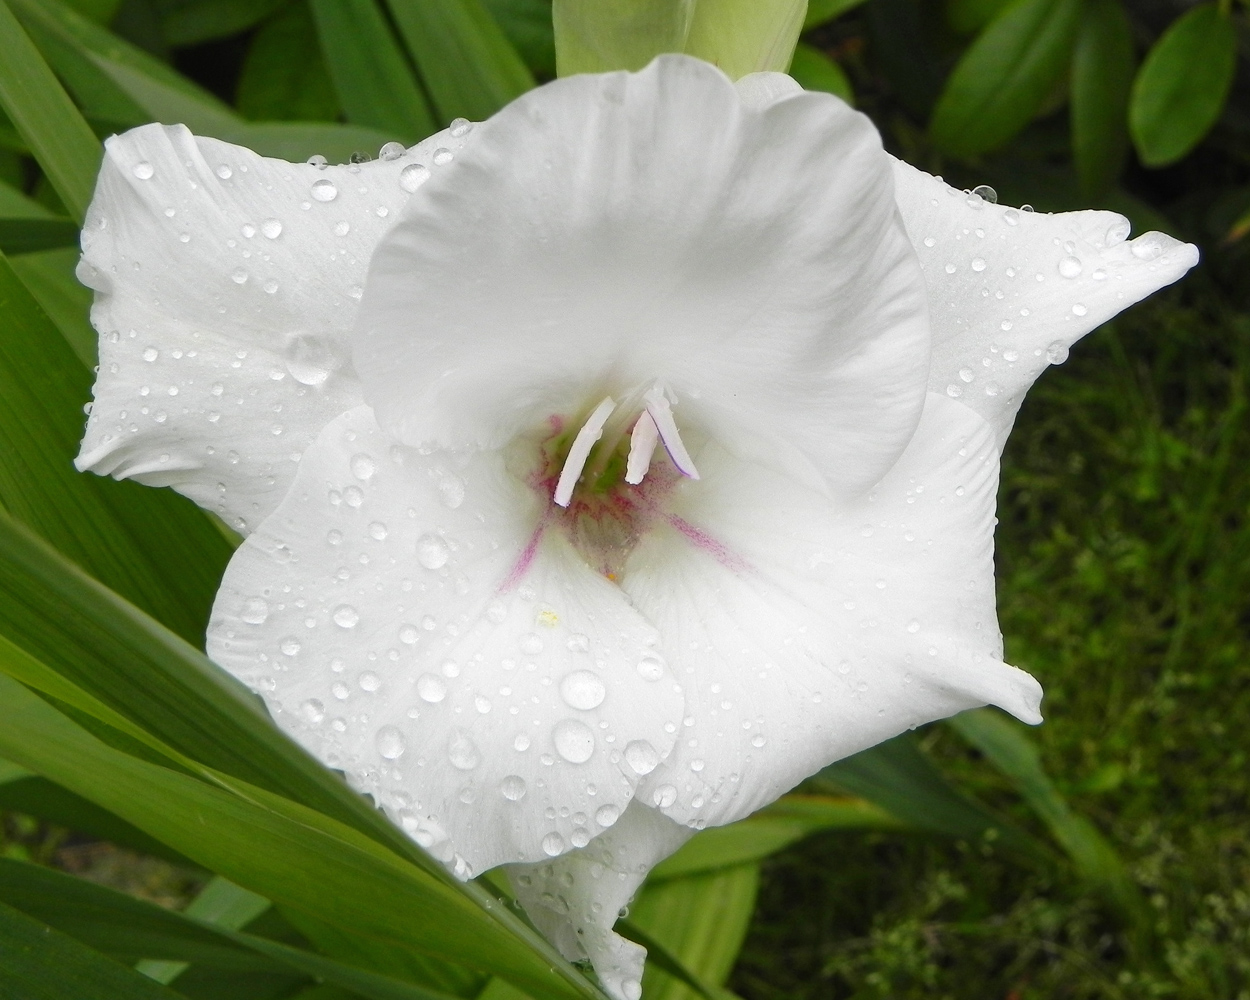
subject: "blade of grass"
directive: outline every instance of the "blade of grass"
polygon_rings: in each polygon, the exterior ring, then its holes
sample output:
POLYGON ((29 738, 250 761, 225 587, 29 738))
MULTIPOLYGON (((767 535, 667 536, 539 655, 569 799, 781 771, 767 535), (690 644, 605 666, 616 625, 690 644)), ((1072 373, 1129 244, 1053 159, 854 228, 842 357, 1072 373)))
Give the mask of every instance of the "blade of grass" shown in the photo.
POLYGON ((79 228, 75 221, 61 218, 26 218, 0 217, 0 252, 7 254, 18 254, 77 245, 79 228))

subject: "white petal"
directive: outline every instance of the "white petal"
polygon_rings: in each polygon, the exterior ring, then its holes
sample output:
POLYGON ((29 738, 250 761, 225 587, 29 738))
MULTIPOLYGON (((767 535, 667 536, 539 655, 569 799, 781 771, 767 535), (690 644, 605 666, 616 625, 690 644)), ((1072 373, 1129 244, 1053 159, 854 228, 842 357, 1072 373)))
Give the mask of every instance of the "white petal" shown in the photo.
POLYGON ((956 398, 989 420, 1002 447, 1026 391, 1048 364, 1061 363, 1073 343, 1135 302, 1178 279, 1199 260, 1197 248, 1160 233, 1148 233, 1128 242, 1129 221, 1116 213, 1092 210, 1057 214, 1034 213, 988 203, 898 160, 893 160, 896 192, 901 214, 924 269, 930 297, 934 352, 929 389, 956 398))
POLYGON ((638 798, 679 822, 698 826, 731 822, 766 803, 823 766, 912 727, 988 701, 1036 723, 1040 689, 1032 677, 1004 664, 994 605, 992 537, 998 462, 992 434, 984 420, 946 397, 930 394, 917 434, 896 467, 864 498, 843 508, 708 446, 697 457, 705 480, 683 483, 670 527, 649 533, 628 564, 623 586, 638 609, 659 628, 670 667, 686 692, 687 715, 672 757, 647 778, 638 798))
POLYGON ((249 150, 192 134, 183 126, 147 125, 110 139, 83 235, 80 279, 97 291, 91 318, 100 334, 100 370, 78 467, 117 477, 176 488, 246 532, 274 508, 294 474, 299 456, 326 422, 361 401, 348 343, 372 250, 410 195, 401 184, 405 171, 420 163, 437 170, 435 149, 465 142, 442 132, 399 158, 323 169, 261 157, 249 150))
POLYGON ((697 425, 741 454, 754 455, 834 493, 851 493, 879 479, 906 443, 921 410, 928 351, 926 289, 896 212, 887 157, 869 120, 830 95, 803 93, 762 109, 747 105, 723 73, 698 60, 670 55, 639 72, 567 77, 526 94, 491 119, 450 170, 423 187, 373 258, 354 357, 381 424, 410 444, 499 446, 521 428, 575 413, 608 392, 618 399, 660 381, 679 400, 682 431, 697 425))
POLYGON ((508 867, 508 872, 518 898, 537 927, 571 961, 590 960, 607 992, 617 1000, 639 1000, 645 949, 613 933, 611 928, 655 864, 677 850, 694 833, 635 801, 626 809, 613 826, 581 850, 572 852, 551 863, 508 867))
POLYGON ((500 452, 457 457, 392 446, 364 405, 331 422, 307 451, 287 497, 234 555, 215 605, 208 637, 210 657, 264 696, 278 723, 323 762, 345 771, 353 786, 372 795, 400 825, 441 858, 476 872, 506 862, 547 860, 585 842, 606 827, 604 805, 624 810, 641 775, 658 765, 671 747, 684 704, 680 690, 649 654, 656 632, 625 602, 618 589, 588 568, 557 529, 540 527, 550 499, 512 477, 500 452))

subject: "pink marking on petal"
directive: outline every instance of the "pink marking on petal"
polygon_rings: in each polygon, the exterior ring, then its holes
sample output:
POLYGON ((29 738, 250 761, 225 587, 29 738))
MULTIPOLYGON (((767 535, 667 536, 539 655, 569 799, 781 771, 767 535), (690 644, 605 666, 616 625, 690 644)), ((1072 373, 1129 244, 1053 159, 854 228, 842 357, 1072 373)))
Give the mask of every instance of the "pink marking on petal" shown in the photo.
POLYGON ((678 531, 697 548, 711 556, 724 567, 738 574, 747 574, 754 573, 754 569, 749 563, 733 552, 721 542, 699 528, 677 515, 668 514, 664 516, 668 524, 678 531))
POLYGON ((498 594, 505 594, 515 588, 522 580, 532 564, 543 535, 549 523, 549 517, 545 515, 537 524, 528 542, 497 591, 498 594))

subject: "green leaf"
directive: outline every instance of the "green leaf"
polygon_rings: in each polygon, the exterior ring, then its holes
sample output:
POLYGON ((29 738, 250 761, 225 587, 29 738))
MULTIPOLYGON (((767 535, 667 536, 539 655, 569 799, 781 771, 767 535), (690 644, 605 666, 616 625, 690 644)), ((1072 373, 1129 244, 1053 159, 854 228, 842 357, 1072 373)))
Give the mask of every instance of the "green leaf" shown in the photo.
POLYGON ((14 219, 18 218, 35 219, 49 219, 56 218, 55 214, 39 203, 8 183, 0 181, 0 217, 14 219))
POLYGON ((1036 747, 1022 730, 1023 726, 995 710, 986 708, 963 712, 949 720, 949 724, 962 736, 985 755, 998 770, 1011 780, 1024 799, 1047 826, 1082 876, 1099 890, 1140 933, 1149 933, 1150 917, 1145 903, 1114 848, 1089 820, 1073 811, 1046 774, 1036 747))
POLYGON ((852 85, 841 67, 824 52, 800 41, 795 50, 789 73, 804 89, 831 93, 852 104, 854 103, 854 95, 852 85))
POLYGON ((479 121, 489 117, 510 101, 536 85, 533 76, 480 0, 386 0, 390 13, 431 97, 438 117, 444 122, 460 117, 479 121))
POLYGON ((161 32, 167 44, 173 47, 195 45, 209 40, 231 36, 247 30, 281 7, 288 0, 177 0, 165 7, 160 16, 161 32))
POLYGON ((71 214, 81 222, 91 197, 101 156, 101 146, 72 102, 4 1, 0 0, 0 103, 71 214))
POLYGON ((859 798, 840 796, 791 794, 752 816, 727 826, 711 828, 698 833, 673 855, 659 863, 650 873, 648 885, 761 860, 816 832, 833 829, 856 830, 907 830, 909 826, 878 806, 859 798))
POLYGON ((93 1000, 177 1000, 180 996, 133 970, 119 964, 41 922, 27 916, 0 901, 0 996, 14 1000, 66 1000, 70 998, 89 998, 93 1000))
MULTIPOLYGON (((759 881, 758 864, 744 864, 717 872, 653 884, 649 881, 630 908, 629 925, 644 931, 652 941, 659 941, 699 981, 716 989, 729 977, 745 938, 754 910, 759 881)), ((650 956, 643 983, 643 995, 650 1000, 689 1000, 703 991, 692 989, 650 956)), ((727 990, 711 989, 713 996, 731 996, 727 990)))
POLYGON ((26 254, 12 258, 9 262, 13 270, 39 305, 68 342, 72 350, 86 368, 91 369, 97 362, 98 337, 89 320, 89 312, 93 299, 93 292, 77 280, 75 272, 81 255, 77 247, 26 254))
POLYGON ((74 220, 57 218, 0 217, 0 252, 7 254, 18 254, 69 246, 76 246, 78 242, 78 225, 74 220))
POLYGON ((351 123, 385 131, 393 138, 411 144, 437 130, 436 120, 405 56, 374 0, 310 0, 321 47, 341 105, 351 123))
POLYGON ((790 65, 807 10, 807 0, 698 0, 684 52, 717 65, 733 80, 751 73, 764 71, 785 72, 790 65))
POLYGON ((640 69, 659 53, 684 51, 695 12, 695 0, 553 0, 553 22, 558 75, 640 69))
POLYGON ((629 919, 620 918, 613 929, 620 935, 647 949, 647 964, 652 969, 660 969, 690 995, 707 1000, 722 1000, 717 989, 686 967, 685 963, 670 950, 667 943, 659 939, 629 919))
POLYGON ((263 25, 254 36, 239 78, 236 93, 237 108, 247 118, 256 120, 273 119, 308 121, 335 121, 340 111, 337 94, 317 44, 316 27, 307 3, 290 4, 263 25))
POLYGON ((820 26, 863 4, 866 0, 809 0, 803 26, 804 31, 820 26))
POLYGON ((1010 0, 950 0, 946 5, 946 20, 953 30, 960 34, 970 34, 980 30, 1000 13, 1010 0))
POLYGON ((935 109, 930 129, 934 142, 945 151, 958 157, 971 158, 1000 146, 1022 129, 1036 114, 1067 67, 1080 18, 1081 0, 1016 0, 1002 11, 963 55, 948 80, 935 109))
POLYGON ((1071 125, 1074 156, 1083 191, 1088 196, 1100 195, 1112 187, 1120 175, 1128 149, 1127 116, 1135 63, 1131 24, 1120 0, 1087 0, 1073 56, 1071 86, 1071 125))
POLYGON ((1023 859, 1050 863, 1055 856, 1045 845, 953 786, 921 750, 910 733, 906 733, 825 768, 810 783, 815 787, 835 787, 854 793, 884 809, 900 821, 917 829, 972 842, 990 841, 1023 859))
POLYGON ((1132 86, 1129 122, 1133 142, 1144 165, 1152 167, 1164 166, 1182 158, 1201 140, 1220 116, 1233 81, 1236 62, 1236 34, 1231 17, 1211 2, 1193 8, 1174 21, 1149 52, 1132 86))
POLYGON ((91 376, 9 266, 0 255, 0 403, 0 503, 12 514, 36 530, 67 556, 182 634, 199 642, 217 584, 231 551, 225 541, 196 507, 172 493, 76 473, 72 465, 82 427, 81 407, 89 397, 91 376))
POLYGON ((240 885, 296 911, 398 947, 436 955, 498 974, 541 997, 604 998, 496 901, 482 908, 458 885, 436 878, 342 823, 256 787, 219 774, 217 788, 197 778, 132 757, 101 742, 12 679, 0 676, 0 754, 96 802, 201 864, 240 885))
POLYGON ((556 75, 555 47, 551 0, 483 0, 484 4, 527 66, 536 77, 550 78, 556 75))

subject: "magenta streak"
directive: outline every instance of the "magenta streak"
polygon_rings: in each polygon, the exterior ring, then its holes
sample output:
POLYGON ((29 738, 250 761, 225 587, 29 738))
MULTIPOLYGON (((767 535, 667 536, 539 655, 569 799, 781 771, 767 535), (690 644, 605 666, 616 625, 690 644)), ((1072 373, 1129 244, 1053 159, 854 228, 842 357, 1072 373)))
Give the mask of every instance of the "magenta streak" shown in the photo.
POLYGON ((747 562, 732 552, 722 543, 677 515, 665 514, 665 520, 697 548, 709 554, 727 569, 740 574, 754 574, 754 568, 747 562))
POLYGON ((518 585, 528 571, 534 559, 539 544, 550 519, 550 515, 545 513, 536 526, 525 548, 520 555, 505 579, 496 592, 501 595, 507 593, 518 585))

